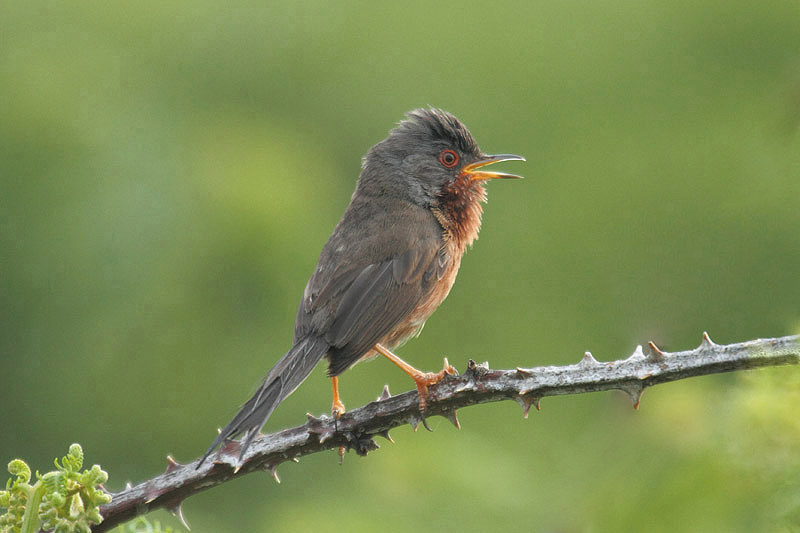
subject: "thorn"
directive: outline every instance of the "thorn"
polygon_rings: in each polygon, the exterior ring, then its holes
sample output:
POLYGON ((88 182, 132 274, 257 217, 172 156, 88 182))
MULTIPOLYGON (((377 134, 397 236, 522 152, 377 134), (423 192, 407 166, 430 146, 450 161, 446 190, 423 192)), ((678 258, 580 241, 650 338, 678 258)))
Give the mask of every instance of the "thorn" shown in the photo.
POLYGON ((233 440, 225 440, 222 444, 217 452, 217 455, 234 455, 238 456, 241 449, 242 442, 233 440))
POLYGON ((631 399, 633 403, 633 409, 638 410, 640 403, 640 399, 643 392, 643 387, 641 383, 637 382, 635 383, 631 383, 627 385, 620 388, 620 390, 624 391, 631 399))
POLYGON ((191 529, 188 524, 183 514, 182 509, 182 502, 177 505, 169 509, 172 514, 178 518, 181 523, 187 530, 191 529))
POLYGON ((395 443, 389 433, 389 430, 385 430, 376 434, 379 435, 386 439, 388 441, 393 444, 395 443))
POLYGON ((233 473, 234 475, 238 473, 243 466, 245 464, 242 462, 237 462, 236 466, 234 468, 233 473))
POLYGON ((515 400, 521 405, 523 412, 523 417, 527 420, 531 404, 527 396, 520 395, 515 397, 515 400))
POLYGON ((457 416, 457 412, 454 408, 454 410, 446 410, 442 412, 442 416, 449 420, 457 429, 461 429, 461 426, 457 416))
POLYGON ((650 359, 655 360, 660 360, 665 357, 666 353, 656 346, 654 342, 650 341, 648 344, 651 352, 650 359))
POLYGON ((457 387, 454 392, 457 393, 463 392, 467 390, 473 389, 474 387, 473 383, 471 381, 457 387))
POLYGON ((515 397, 515 399, 521 406, 523 410, 523 415, 525 419, 527 419, 531 405, 534 405, 537 411, 541 410, 540 409, 540 397, 528 395, 529 394, 521 394, 515 397))
POLYGON ((391 397, 391 393, 390 393, 388 384, 384 384, 383 390, 380 396, 377 400, 378 401, 383 401, 388 399, 391 397))
POLYGON ((130 481, 128 481, 127 483, 126 481, 125 490, 127 491, 132 489, 132 485, 130 481))
POLYGON ((486 361, 482 363, 478 364, 474 360, 470 359, 468 362, 467 367, 465 374, 482 375, 489 371, 489 365, 486 361))
POLYGON ((379 449, 379 445, 370 437, 360 440, 356 449, 357 454, 360 456, 366 456, 370 452, 379 449))
POLYGON ((627 361, 632 361, 643 360, 645 357, 643 350, 641 345, 637 345, 636 349, 634 351, 627 359, 627 361))
POLYGON ((429 426, 427 423, 426 418, 423 417, 421 420, 423 426, 427 431, 432 432, 434 431, 429 427, 429 426))
MULTIPOLYGON (((318 418, 309 413, 306 413, 308 430, 309 434, 317 435, 320 445, 334 436, 336 430, 331 430, 327 422, 321 418, 318 418)), ((334 420, 334 426, 336 423, 335 418, 334 420)))
POLYGON ((413 415, 411 416, 410 417, 410 423, 414 432, 416 432, 420 423, 420 419, 421 420, 418 416, 413 415))
POLYGON ((279 484, 281 483, 280 479, 277 473, 277 469, 278 463, 272 463, 264 466, 264 470, 271 475, 272 478, 279 484))
POLYGON ((587 367, 599 366, 600 364, 593 356, 590 351, 586 351, 583 357, 580 362, 580 366, 587 367))
POLYGON ((709 348, 713 347, 718 345, 712 341, 710 337, 706 331, 704 331, 702 335, 702 341, 700 346, 703 348, 709 348))
POLYGON ((533 375, 535 373, 530 369, 525 369, 520 367, 516 367, 516 371, 520 376, 525 377, 529 377, 533 375))
POLYGON ((290 460, 295 463, 299 463, 299 458, 296 456, 295 456, 290 459, 290 460))
POLYGON ((165 474, 173 471, 179 468, 181 465, 175 461, 173 457, 171 455, 167 455, 167 467, 165 471, 165 474))
POLYGON ((665 353, 657 347, 654 342, 650 341, 648 344, 652 352, 653 352, 659 355, 663 355, 665 353))
POLYGON ((339 447, 340 463, 341 465, 345 451, 354 450, 356 454, 362 457, 368 455, 369 452, 379 449, 379 445, 374 441, 373 436, 365 435, 358 435, 348 432, 344 434, 347 440, 347 445, 339 447))

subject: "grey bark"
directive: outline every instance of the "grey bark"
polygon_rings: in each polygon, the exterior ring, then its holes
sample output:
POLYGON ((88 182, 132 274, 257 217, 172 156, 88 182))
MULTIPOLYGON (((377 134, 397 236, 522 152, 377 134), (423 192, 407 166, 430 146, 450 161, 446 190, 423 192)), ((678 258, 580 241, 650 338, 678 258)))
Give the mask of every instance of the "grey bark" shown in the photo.
POLYGON ((374 436, 390 439, 388 430, 409 423, 416 429, 421 424, 427 427, 425 417, 443 416, 460 428, 455 410, 472 405, 512 399, 520 404, 526 417, 531 406, 537 406, 541 397, 618 389, 627 393, 637 408, 644 388, 662 383, 697 376, 763 367, 800 363, 800 336, 763 339, 728 345, 717 345, 704 332, 701 344, 693 350, 667 353, 650 343, 644 351, 640 345, 629 358, 608 362, 599 362, 588 352, 574 365, 494 370, 470 360, 464 373, 457 376, 449 376, 431 388, 426 411, 421 414, 416 391, 391 396, 386 387, 379 400, 345 413, 338 421, 326 416, 319 418, 308 415, 304 425, 256 438, 242 461, 238 464, 239 446, 237 441, 227 442, 198 469, 198 459, 183 466, 169 457, 167 469, 163 474, 114 494, 112 501, 100 509, 105 520, 92 531, 107 531, 121 523, 158 508, 169 509, 183 520, 180 504, 191 495, 255 471, 267 471, 278 481, 276 466, 319 451, 343 448, 364 455, 378 448, 374 436))

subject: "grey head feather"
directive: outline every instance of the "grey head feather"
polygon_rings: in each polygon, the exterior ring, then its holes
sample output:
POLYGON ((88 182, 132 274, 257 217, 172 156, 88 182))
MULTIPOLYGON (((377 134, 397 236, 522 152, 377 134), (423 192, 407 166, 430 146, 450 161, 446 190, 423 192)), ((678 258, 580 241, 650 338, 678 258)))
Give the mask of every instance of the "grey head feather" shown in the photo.
POLYGON ((463 164, 477 159, 482 155, 479 147, 466 126, 453 115, 440 109, 430 107, 417 109, 407 113, 406 118, 390 131, 388 137, 371 148, 364 159, 357 189, 363 197, 389 196, 427 207, 434 205, 443 186, 455 178, 463 164), (455 150, 459 155, 460 163, 452 168, 445 168, 438 160, 439 154, 446 149, 455 150))

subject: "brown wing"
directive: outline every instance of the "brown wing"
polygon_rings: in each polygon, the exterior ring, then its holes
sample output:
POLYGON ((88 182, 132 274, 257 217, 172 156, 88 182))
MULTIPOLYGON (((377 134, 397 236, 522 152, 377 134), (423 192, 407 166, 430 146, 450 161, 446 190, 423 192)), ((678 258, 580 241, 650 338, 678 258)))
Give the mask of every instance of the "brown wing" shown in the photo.
POLYGON ((414 208, 392 213, 373 205, 349 209, 323 250, 316 270, 309 282, 299 308, 295 330, 296 339, 312 334, 324 338, 329 345, 330 375, 337 375, 353 364, 399 325, 422 301, 435 282, 440 268, 441 228, 427 210, 414 208), (342 230, 348 228, 363 228, 365 218, 369 217, 369 227, 378 230, 367 233, 342 230))

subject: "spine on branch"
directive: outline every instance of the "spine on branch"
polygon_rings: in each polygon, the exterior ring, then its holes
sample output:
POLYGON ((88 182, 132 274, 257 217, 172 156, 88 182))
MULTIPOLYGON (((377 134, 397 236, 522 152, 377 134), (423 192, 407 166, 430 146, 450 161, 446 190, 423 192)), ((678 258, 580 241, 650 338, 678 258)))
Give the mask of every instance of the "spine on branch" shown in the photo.
POLYGON ((104 519, 93 531, 107 531, 121 523, 157 508, 167 508, 182 519, 181 504, 187 497, 239 476, 256 471, 266 471, 278 482, 277 466, 286 461, 298 461, 300 457, 321 451, 344 447, 363 456, 379 447, 373 437, 380 436, 390 441, 389 430, 408 423, 416 430, 420 424, 427 428, 426 417, 443 416, 460 429, 456 409, 477 404, 512 399, 520 404, 526 419, 531 406, 538 408, 542 397, 619 389, 631 398, 634 408, 638 408, 643 389, 654 385, 691 377, 756 368, 800 363, 800 336, 762 339, 727 345, 716 344, 703 332, 702 341, 695 349, 677 352, 665 352, 650 341, 646 350, 639 345, 628 358, 609 362, 598 362, 589 351, 574 365, 492 370, 487 363, 478 364, 470 360, 464 373, 457 376, 448 376, 431 388, 425 413, 420 412, 416 391, 391 396, 386 386, 376 401, 347 412, 336 421, 326 415, 318 418, 309 414, 304 425, 257 437, 240 462, 238 441, 227 442, 198 469, 199 459, 183 466, 169 456, 166 471, 161 475, 112 495, 114 500, 100 508, 104 519))

